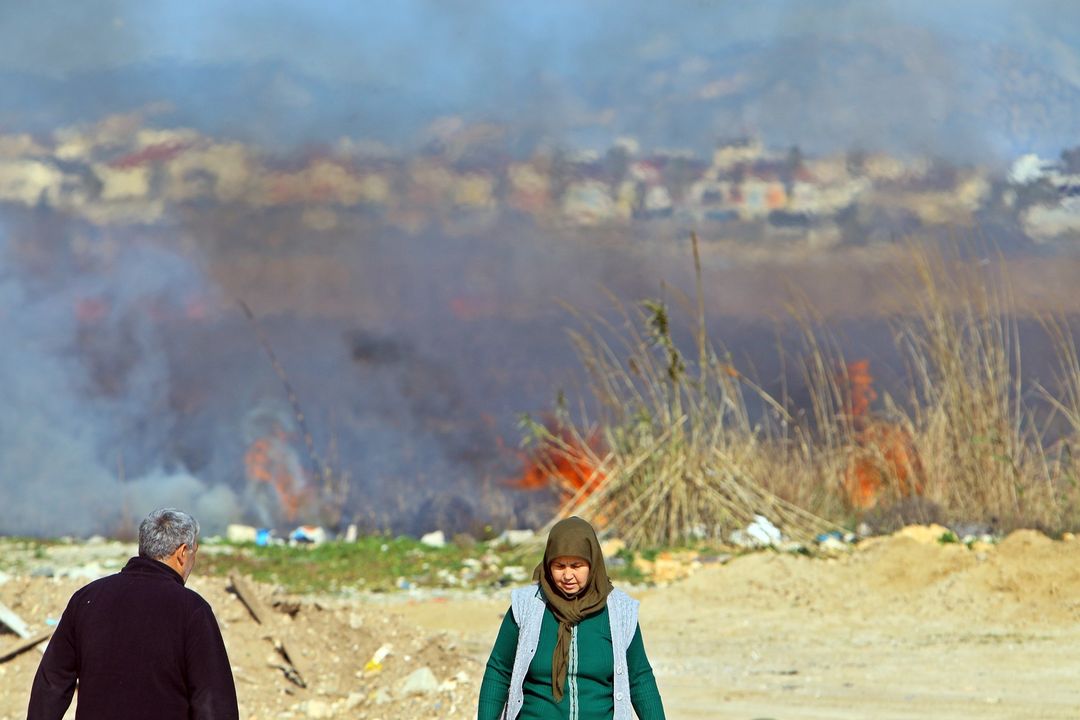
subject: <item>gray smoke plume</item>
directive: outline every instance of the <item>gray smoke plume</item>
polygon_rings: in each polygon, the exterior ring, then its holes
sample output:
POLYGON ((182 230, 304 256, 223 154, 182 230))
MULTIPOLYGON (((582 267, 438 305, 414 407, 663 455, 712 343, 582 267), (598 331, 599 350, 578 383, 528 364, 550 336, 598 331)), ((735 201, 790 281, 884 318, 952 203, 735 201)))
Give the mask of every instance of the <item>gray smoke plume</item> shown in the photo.
POLYGON ((166 505, 184 507, 199 515, 208 532, 220 531, 238 506, 231 489, 197 479, 178 466, 165 467, 172 417, 168 411, 169 373, 163 347, 146 312, 166 307, 178 289, 193 279, 192 270, 174 256, 147 249, 124 254, 116 260, 109 274, 64 271, 56 278, 54 267, 40 277, 17 259, 28 248, 15 249, 8 233, 0 230, 0 376, 5 398, 0 411, 0 533, 28 535, 86 534, 131 529, 149 510, 166 505))

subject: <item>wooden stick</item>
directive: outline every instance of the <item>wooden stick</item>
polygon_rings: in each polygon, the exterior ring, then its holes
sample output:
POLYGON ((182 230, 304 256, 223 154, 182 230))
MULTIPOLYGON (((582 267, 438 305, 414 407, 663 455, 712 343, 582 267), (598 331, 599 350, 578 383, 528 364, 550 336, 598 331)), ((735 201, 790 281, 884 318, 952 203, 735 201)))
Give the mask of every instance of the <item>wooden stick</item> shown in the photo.
POLYGON ((234 574, 229 576, 230 582, 234 591, 247 608, 255 621, 269 630, 266 639, 270 641, 276 651, 285 662, 285 666, 271 663, 271 666, 281 669, 289 681, 302 688, 307 688, 306 683, 280 637, 274 631, 275 622, 272 612, 262 602, 251 586, 242 578, 234 574))
POLYGON ((15 634, 24 639, 30 637, 31 633, 27 624, 20 616, 0 601, 0 624, 4 625, 11 629, 15 634))
POLYGON ((43 641, 51 637, 53 630, 49 629, 38 633, 22 640, 6 650, 0 651, 0 663, 5 662, 26 651, 36 646, 43 641))
POLYGON ((262 603, 257 595, 244 579, 234 574, 229 576, 230 582, 237 595, 247 608, 252 616, 259 625, 268 625, 271 621, 271 617, 270 612, 262 603))

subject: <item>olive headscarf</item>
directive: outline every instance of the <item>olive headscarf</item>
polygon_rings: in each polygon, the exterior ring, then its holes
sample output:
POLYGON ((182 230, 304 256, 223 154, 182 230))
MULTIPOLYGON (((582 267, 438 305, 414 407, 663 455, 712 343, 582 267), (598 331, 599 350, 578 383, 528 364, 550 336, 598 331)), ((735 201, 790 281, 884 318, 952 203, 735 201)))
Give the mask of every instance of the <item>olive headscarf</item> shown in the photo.
POLYGON ((584 618, 592 615, 602 610, 613 587, 607 574, 603 556, 597 536, 593 528, 587 521, 575 516, 561 520, 552 527, 548 537, 543 560, 534 570, 533 580, 539 583, 548 606, 558 622, 558 637, 552 658, 552 692, 557 703, 562 700, 569 663, 569 654, 573 627, 584 618), (551 575, 550 564, 553 559, 563 556, 580 557, 588 560, 590 567, 589 577, 583 589, 572 598, 565 597, 557 587, 551 575))

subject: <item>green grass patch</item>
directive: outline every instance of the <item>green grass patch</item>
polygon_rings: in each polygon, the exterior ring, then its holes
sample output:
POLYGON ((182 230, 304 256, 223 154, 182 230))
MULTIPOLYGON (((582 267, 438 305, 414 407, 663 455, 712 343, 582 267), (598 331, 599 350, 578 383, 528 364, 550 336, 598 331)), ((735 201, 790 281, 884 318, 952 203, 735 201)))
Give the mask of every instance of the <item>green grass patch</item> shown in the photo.
MULTIPOLYGON (((351 591, 391 592, 412 587, 447 589, 467 589, 513 587, 528 584, 541 551, 486 542, 462 546, 450 543, 440 548, 427 546, 412 537, 365 536, 352 543, 334 541, 316 545, 268 545, 216 543, 200 556, 197 573, 221 576, 237 573, 261 582, 279 585, 289 593, 347 593, 351 591)), ((623 549, 608 566, 609 575, 616 584, 647 584, 650 578, 635 565, 633 551, 623 549)))

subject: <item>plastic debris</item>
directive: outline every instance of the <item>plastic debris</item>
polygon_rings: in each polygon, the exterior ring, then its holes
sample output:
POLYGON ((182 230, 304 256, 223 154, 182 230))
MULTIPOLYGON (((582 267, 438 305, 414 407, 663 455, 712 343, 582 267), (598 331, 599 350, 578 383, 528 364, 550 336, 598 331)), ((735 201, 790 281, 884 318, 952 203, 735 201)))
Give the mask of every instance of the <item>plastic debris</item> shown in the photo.
POLYGON ((368 672, 378 672, 382 670, 383 666, 383 662, 392 652, 392 644, 387 643, 380 646, 364 666, 364 670, 368 672))
POLYGON ((290 541, 294 543, 300 543, 321 544, 327 540, 327 535, 326 530, 318 526, 306 525, 302 525, 293 530, 289 537, 290 541))
POLYGON ((763 515, 756 514, 753 521, 743 530, 737 530, 731 533, 730 540, 735 545, 751 548, 777 546, 782 542, 783 538, 781 531, 763 515))

